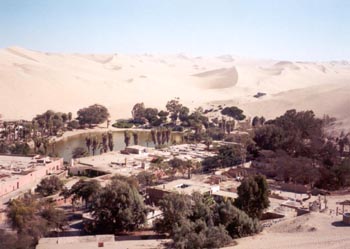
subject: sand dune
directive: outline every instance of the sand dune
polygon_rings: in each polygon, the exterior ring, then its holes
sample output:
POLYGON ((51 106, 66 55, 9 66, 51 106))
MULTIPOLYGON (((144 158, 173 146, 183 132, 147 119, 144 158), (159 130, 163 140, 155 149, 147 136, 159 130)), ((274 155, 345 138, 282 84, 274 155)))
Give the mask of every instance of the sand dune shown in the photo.
POLYGON ((156 54, 127 55, 118 53, 110 54, 65 54, 40 52, 17 47, 0 50, 0 112, 6 120, 21 118, 30 119, 36 114, 49 109, 66 112, 70 111, 75 112, 80 108, 95 103, 105 104, 110 110, 112 118, 129 117, 132 106, 137 102, 143 102, 148 106, 164 108, 167 100, 179 96, 181 101, 192 108, 207 103, 216 101, 239 104, 251 115, 257 114, 272 117, 290 108, 313 109, 319 114, 328 113, 339 118, 342 127, 350 127, 350 113, 343 107, 349 105, 349 92, 350 66, 347 61, 331 62, 297 62, 251 59, 228 55, 213 57, 194 57, 183 54, 172 55, 156 54), (268 94, 260 99, 252 97, 259 91, 268 94))
POLYGON ((238 73, 235 67, 230 67, 232 68, 224 68, 207 71, 196 74, 193 75, 193 76, 201 78, 199 85, 201 88, 208 89, 217 89, 233 87, 237 84, 238 80, 238 73))

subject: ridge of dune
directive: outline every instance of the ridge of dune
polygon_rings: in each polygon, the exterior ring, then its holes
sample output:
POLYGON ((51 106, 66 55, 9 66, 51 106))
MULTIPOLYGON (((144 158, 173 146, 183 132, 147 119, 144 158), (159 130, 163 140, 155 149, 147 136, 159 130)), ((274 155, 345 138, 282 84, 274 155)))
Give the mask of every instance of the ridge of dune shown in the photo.
POLYGON ((209 89, 219 89, 233 87, 237 84, 238 80, 238 73, 235 67, 230 67, 232 68, 223 68, 206 71, 200 73, 194 74, 192 76, 200 78, 201 82, 199 83, 202 88, 209 89))
POLYGON ((297 108, 315 109, 316 113, 328 113, 345 121, 339 126, 350 127, 350 114, 342 107, 350 104, 346 96, 350 80, 350 64, 346 61, 316 62, 301 62, 255 59, 226 55, 214 57, 195 57, 183 54, 143 54, 133 55, 116 53, 106 54, 88 54, 46 53, 18 47, 0 49, 0 112, 4 119, 30 119, 37 114, 50 109, 67 112, 76 112, 79 108, 96 103, 106 105, 110 110, 112 118, 128 117, 133 105, 138 102, 143 102, 148 106, 163 108, 169 99, 179 97, 182 102, 192 108, 211 101, 233 102, 246 109, 250 115, 265 114, 268 118, 281 113, 284 109, 297 108), (267 95, 259 99, 252 97, 258 92, 263 92, 267 95), (330 104, 325 103, 328 99, 330 104))

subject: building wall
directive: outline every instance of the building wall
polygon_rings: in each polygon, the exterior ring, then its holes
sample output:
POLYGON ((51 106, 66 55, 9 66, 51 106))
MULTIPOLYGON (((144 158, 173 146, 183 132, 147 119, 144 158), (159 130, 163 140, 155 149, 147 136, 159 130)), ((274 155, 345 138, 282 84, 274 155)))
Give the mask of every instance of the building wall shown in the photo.
POLYGON ((39 183, 41 179, 48 175, 57 173, 62 171, 63 165, 63 160, 62 158, 51 162, 44 165, 36 166, 34 171, 24 175, 19 174, 14 177, 10 179, 5 179, 5 181, 1 181, 0 184, 0 196, 3 196, 17 190, 22 189, 29 186, 33 183, 35 185, 39 183))
POLYGON ((149 204, 156 204, 156 206, 159 202, 159 201, 163 199, 164 195, 169 193, 168 191, 164 190, 162 190, 150 187, 146 189, 146 192, 149 198, 149 200, 148 198, 149 204))
POLYGON ((303 185, 299 184, 287 183, 281 183, 280 185, 280 189, 283 191, 294 192, 302 194, 306 194, 309 190, 308 186, 303 185))

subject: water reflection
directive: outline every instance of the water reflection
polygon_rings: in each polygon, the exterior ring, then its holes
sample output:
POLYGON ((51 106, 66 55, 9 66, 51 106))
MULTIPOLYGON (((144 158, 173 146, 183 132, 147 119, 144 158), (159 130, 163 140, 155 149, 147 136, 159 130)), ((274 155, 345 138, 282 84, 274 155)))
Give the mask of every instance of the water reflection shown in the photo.
MULTIPOLYGON (((102 142, 102 132, 92 132, 94 133, 89 133, 74 135, 76 136, 69 137, 60 141, 56 142, 54 146, 51 146, 50 151, 53 151, 58 154, 59 157, 63 157, 65 161, 69 162, 72 157, 72 151, 77 147, 82 147, 86 148, 86 143, 85 138, 89 137, 93 138, 96 137, 99 143, 102 142)), ((121 150, 125 148, 124 137, 124 131, 112 131, 113 137, 114 146, 113 150, 117 151, 121 150)), ((153 144, 150 131, 138 131, 138 144, 143 146, 150 147, 154 147, 154 142, 153 144)), ((181 135, 177 133, 172 133, 170 137, 170 143, 177 143, 181 142, 181 135)), ((133 138, 131 135, 130 146, 134 144, 133 138)), ((96 152, 96 154, 99 154, 99 148, 96 152)))

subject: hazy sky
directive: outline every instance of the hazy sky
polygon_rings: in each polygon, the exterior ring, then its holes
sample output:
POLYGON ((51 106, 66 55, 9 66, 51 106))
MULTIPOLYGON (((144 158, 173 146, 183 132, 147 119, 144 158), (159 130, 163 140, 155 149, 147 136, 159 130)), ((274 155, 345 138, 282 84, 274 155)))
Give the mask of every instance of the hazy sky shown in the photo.
POLYGON ((110 53, 186 53, 194 55, 209 55, 232 54, 253 57, 299 60, 319 60, 350 59, 350 0, 123 0, 0 0, 0 47, 6 47, 15 45, 37 50, 55 52, 110 53))

